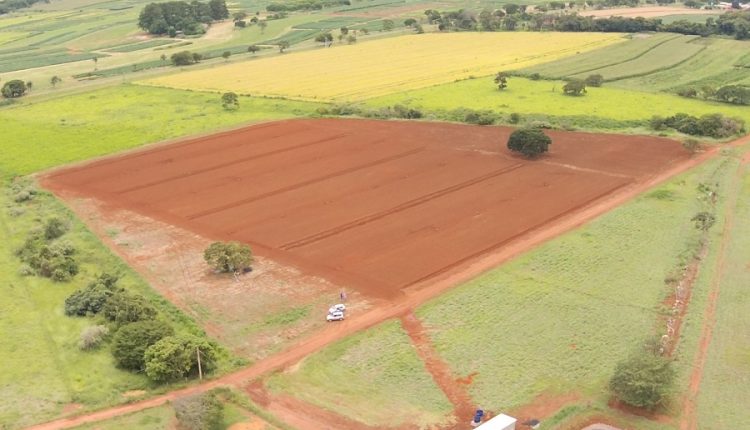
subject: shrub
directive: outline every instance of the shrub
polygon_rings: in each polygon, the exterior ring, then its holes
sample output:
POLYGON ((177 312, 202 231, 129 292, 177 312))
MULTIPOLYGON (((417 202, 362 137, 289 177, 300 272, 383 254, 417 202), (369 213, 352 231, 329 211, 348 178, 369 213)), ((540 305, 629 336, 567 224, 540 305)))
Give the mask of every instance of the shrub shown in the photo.
POLYGON ((58 238, 65 234, 68 230, 68 225, 56 217, 54 217, 49 219, 46 223, 44 227, 44 235, 45 239, 49 240, 53 240, 58 238))
POLYGON ((492 112, 486 111, 477 112, 473 111, 466 114, 464 118, 464 122, 471 124, 482 125, 493 125, 496 119, 495 116, 492 112))
POLYGON ((394 105, 392 109, 392 114, 389 116, 394 116, 398 118, 407 119, 418 119, 422 117, 422 112, 416 109, 406 107, 402 105, 394 105))
POLYGON ((25 263, 33 269, 36 275, 50 278, 55 281, 60 282, 68 281, 79 272, 78 264, 74 257, 76 250, 72 245, 66 242, 55 242, 50 244, 45 241, 43 235, 38 233, 31 233, 22 247, 16 251, 17 256, 25 263))
POLYGON ((563 93, 566 95, 575 96, 579 96, 586 93, 586 83, 582 80, 578 79, 574 79, 567 82, 563 87, 563 93))
POLYGON ((584 81, 586 85, 593 87, 600 87, 604 81, 603 75, 599 74, 592 74, 587 77, 584 81))
POLYGON ((181 51, 171 55, 170 60, 174 66, 180 66, 191 65, 200 61, 201 55, 197 53, 192 53, 189 51, 181 51))
POLYGON ((693 98, 697 97, 698 93, 696 89, 691 87, 687 87, 687 88, 678 89, 677 94, 680 96, 689 98, 693 98))
POLYGON ((173 402, 175 414, 180 427, 189 430, 221 430, 223 423, 223 404, 214 392, 209 392, 191 395, 177 399, 173 402))
POLYGON ((87 327, 81 332, 79 342, 79 348, 82 350, 91 350, 97 348, 106 337, 108 335, 109 331, 107 327, 102 325, 96 325, 87 327))
POLYGON ((521 120, 521 115, 517 113, 512 113, 509 115, 509 119, 508 119, 511 124, 518 124, 521 120))
POLYGON ((156 319, 157 313, 156 309, 142 296, 129 293, 123 290, 117 291, 108 298, 101 309, 101 312, 105 319, 111 322, 116 326, 119 326, 140 321, 156 319))
POLYGON ((235 110, 239 108, 239 99, 237 94, 233 92, 226 92, 221 96, 222 107, 226 110, 235 110))
POLYGON ((638 352, 618 364, 610 381, 609 386, 614 395, 627 404, 637 407, 652 409, 664 403, 670 392, 674 382, 675 374, 669 359, 649 352, 638 352))
POLYGON ((204 252, 204 260, 217 271, 222 272, 232 272, 241 271, 249 267, 253 260, 251 249, 248 245, 233 241, 231 242, 213 242, 204 252))
POLYGON ((24 95, 28 89, 27 85, 24 81, 16 79, 17 80, 11 80, 5 83, 0 91, 3 97, 7 98, 7 99, 20 97, 24 95))
POLYGON ((539 128, 530 128, 516 129, 510 136, 507 145, 509 150, 520 153, 527 157, 532 158, 548 151, 548 148, 551 143, 551 139, 539 128))
POLYGON ((541 75, 538 73, 533 73, 529 75, 529 79, 532 80, 536 81, 541 79, 541 75))
POLYGON ((705 212, 700 212, 695 215, 691 219, 695 224, 696 229, 704 231, 708 230, 714 225, 715 221, 715 216, 711 213, 703 211, 705 212))
POLYGON ((152 345, 146 350, 144 355, 145 369, 147 376, 154 381, 159 382, 173 381, 181 378, 198 375, 198 352, 200 350, 201 368, 204 373, 208 373, 216 369, 217 353, 217 346, 205 339, 189 335, 167 336, 152 345))
POLYGON ((165 337, 173 335, 173 329, 164 322, 156 320, 147 320, 131 323, 123 326, 114 334, 112 353, 118 367, 125 369, 138 371, 143 370, 145 364, 144 359, 144 353, 149 347, 165 337))
POLYGON ((84 316, 90 314, 96 314, 100 312, 108 300, 115 292, 115 286, 118 280, 118 276, 105 273, 103 273, 85 287, 74 292, 65 300, 65 314, 69 316, 84 316))

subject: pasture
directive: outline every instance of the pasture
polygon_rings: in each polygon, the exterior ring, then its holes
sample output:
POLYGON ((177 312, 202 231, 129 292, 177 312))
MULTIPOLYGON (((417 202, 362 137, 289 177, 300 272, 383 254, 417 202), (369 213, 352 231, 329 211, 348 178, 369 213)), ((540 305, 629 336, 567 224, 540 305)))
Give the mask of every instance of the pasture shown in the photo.
POLYGON ((194 323, 161 297, 129 267, 115 256, 60 203, 47 193, 38 194, 31 202, 15 203, 5 188, 0 192, 0 240, 4 244, 0 254, 0 281, 4 286, 4 296, 0 303, 0 330, 3 334, 3 346, 0 350, 0 359, 5 364, 0 376, 0 427, 11 429, 19 428, 67 414, 127 401, 126 392, 133 390, 145 390, 150 393, 155 388, 145 376, 117 369, 107 346, 86 353, 78 349, 80 331, 94 323, 92 319, 67 317, 63 314, 64 299, 104 270, 124 275, 118 285, 147 297, 161 312, 178 332, 200 333, 200 329, 194 323), (45 278, 17 274, 21 264, 13 252, 22 245, 28 232, 52 216, 60 218, 72 226, 64 238, 77 248, 81 271, 71 282, 55 283, 45 278))
POLYGON ((537 228, 630 184, 642 180, 689 157, 678 142, 659 138, 616 136, 548 131, 555 145, 544 163, 536 163, 511 155, 504 145, 512 129, 418 122, 347 120, 294 120, 265 124, 148 150, 51 173, 43 179, 47 187, 124 206, 133 211, 212 237, 249 242, 260 255, 276 257, 334 281, 341 280, 365 295, 393 299, 404 289, 498 248, 527 231, 537 228), (500 216, 511 217, 500 226, 492 222, 500 216), (437 250, 434 243, 451 243, 451 247, 437 250))
POLYGON ((423 428, 447 423, 452 411, 452 406, 432 379, 412 346, 409 338, 398 321, 390 321, 365 332, 356 334, 336 343, 304 360, 298 368, 271 376, 267 383, 272 392, 296 396, 300 399, 320 407, 332 410, 351 419, 379 428, 413 424, 423 428))
MULTIPOLYGON (((423 305, 416 312, 440 356, 451 366, 453 378, 472 381, 468 388, 474 402, 488 410, 515 413, 537 398, 554 403, 555 397, 576 393, 580 397, 562 405, 542 428, 553 428, 565 422, 568 426, 582 414, 609 415, 624 428, 657 429, 675 428, 676 423, 654 422, 608 409, 606 385, 617 361, 658 332, 663 300, 670 292, 664 280, 681 267, 695 250, 700 235, 690 218, 705 207, 697 185, 714 182, 722 196, 738 162, 730 156, 720 157, 684 174, 589 223, 476 278, 423 305)), ((315 354, 316 362, 303 361, 300 368, 270 378, 269 387, 306 400, 310 389, 318 394, 318 405, 338 410, 334 399, 346 396, 348 405, 369 404, 371 394, 359 392, 349 384, 359 365, 348 357, 375 363, 367 372, 375 373, 387 370, 389 353, 383 348, 371 350, 364 356, 358 347, 340 343, 315 354), (346 361, 321 360, 317 357, 347 357, 346 361), (315 384, 327 387, 323 393, 315 384)), ((695 347, 695 321, 685 325, 690 344, 678 346, 679 391, 685 389, 695 347)), ((377 390, 416 399, 421 393, 396 380, 377 390)), ((370 342, 384 344, 388 337, 382 327, 365 331, 370 342)), ((703 308, 699 302, 689 308, 688 317, 702 318, 703 308)), ((366 411, 386 418, 392 412, 385 407, 366 411)), ((665 412, 674 417, 678 401, 665 412)), ((742 383, 737 379, 736 390, 741 390, 742 383)), ((733 418, 745 412, 735 412, 733 418)))
POLYGON ((607 82, 600 88, 588 87, 585 96, 573 97, 564 95, 562 91, 563 81, 530 80, 525 78, 509 77, 507 89, 499 91, 490 76, 479 79, 472 79, 370 99, 365 102, 367 106, 379 108, 399 104, 423 110, 439 117, 449 116, 450 111, 459 108, 485 109, 507 115, 515 113, 532 117, 556 117, 559 123, 581 128, 617 128, 646 127, 649 119, 655 115, 667 116, 682 112, 698 116, 705 114, 718 113, 741 118, 750 124, 750 110, 745 107, 685 98, 663 93, 650 93, 611 87, 607 82))
POLYGON ((443 34, 432 33, 382 39, 356 44, 296 53, 253 61, 236 63, 148 79, 140 83, 148 85, 208 91, 233 91, 244 94, 272 96, 309 100, 356 100, 420 88, 475 76, 489 75, 500 70, 513 70, 612 44, 620 40, 621 36, 616 34, 570 33, 555 34, 545 33, 457 33, 443 34), (446 59, 446 52, 450 52, 450 60, 446 59))
POLYGON ((219 95, 130 85, 122 85, 38 102, 24 102, 0 109, 0 125, 5 131, 3 156, 0 160, 0 176, 22 175, 71 162, 84 160, 162 140, 250 122, 309 115, 315 108, 314 104, 279 100, 241 97, 239 110, 233 111, 222 109, 219 95))

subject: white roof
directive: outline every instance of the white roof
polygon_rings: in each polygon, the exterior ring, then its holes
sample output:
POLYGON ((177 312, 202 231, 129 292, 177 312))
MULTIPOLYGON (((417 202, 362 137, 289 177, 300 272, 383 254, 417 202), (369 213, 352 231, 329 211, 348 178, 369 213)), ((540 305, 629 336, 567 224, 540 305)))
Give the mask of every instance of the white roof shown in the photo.
POLYGON ((482 430, 503 430, 512 425, 516 423, 517 420, 514 418, 504 414, 499 414, 481 425, 478 428, 482 430))

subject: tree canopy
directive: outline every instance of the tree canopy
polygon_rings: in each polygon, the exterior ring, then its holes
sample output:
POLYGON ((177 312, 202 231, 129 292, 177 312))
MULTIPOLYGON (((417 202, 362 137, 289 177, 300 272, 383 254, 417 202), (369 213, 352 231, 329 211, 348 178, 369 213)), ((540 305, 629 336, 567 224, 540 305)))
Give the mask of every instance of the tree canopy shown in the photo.
POLYGON ((15 79, 17 80, 12 80, 5 83, 0 91, 3 97, 8 98, 15 98, 23 96, 27 91, 27 86, 25 82, 21 80, 15 79))
POLYGON ((648 409, 652 409, 664 403, 668 396, 674 383, 675 373, 669 359, 654 354, 650 352, 642 352, 634 354, 618 364, 609 385, 612 392, 622 401, 630 405, 648 409))
POLYGON ((145 364, 144 357, 145 351, 152 345, 156 343, 163 338, 173 335, 174 332, 172 328, 164 322, 156 320, 148 320, 144 321, 140 321, 125 325, 118 330, 114 336, 113 341, 112 352, 118 367, 125 369, 138 371, 143 370, 145 364))
POLYGON ((515 130, 510 136, 507 145, 509 150, 520 153, 527 157, 532 158, 548 151, 548 147, 552 143, 550 138, 539 128, 532 127, 515 130))
POLYGON ((200 354, 201 371, 207 374, 216 368, 217 354, 217 347, 208 340, 190 335, 178 335, 165 337, 147 348, 144 355, 145 371, 149 378, 157 382, 165 382, 177 380, 185 377, 198 375, 198 354, 200 354))
POLYGON ((204 32, 202 24, 209 24, 214 21, 228 18, 229 14, 225 0, 211 0, 207 3, 193 1, 189 3, 185 1, 174 1, 159 3, 151 3, 145 6, 139 15, 138 26, 151 34, 172 34, 176 31, 181 31, 187 34, 200 34, 204 32))
POLYGON ((253 259, 251 248, 247 245, 237 242, 213 242, 204 252, 204 259, 211 267, 220 272, 233 272, 243 270, 250 267, 253 259))

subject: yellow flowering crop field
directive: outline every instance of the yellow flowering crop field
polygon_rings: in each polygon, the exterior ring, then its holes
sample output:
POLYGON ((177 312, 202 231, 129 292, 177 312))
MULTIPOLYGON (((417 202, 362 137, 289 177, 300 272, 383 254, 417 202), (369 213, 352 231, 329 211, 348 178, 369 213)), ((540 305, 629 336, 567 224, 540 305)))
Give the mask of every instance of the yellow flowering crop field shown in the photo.
POLYGON ((608 33, 560 33, 518 32, 484 33, 434 33, 411 35, 281 55, 185 72, 151 79, 139 82, 148 85, 208 91, 231 91, 248 95, 271 96, 307 100, 331 101, 360 100, 449 82, 474 76, 486 76, 497 72, 518 69, 598 48, 624 40, 621 35, 608 33))

